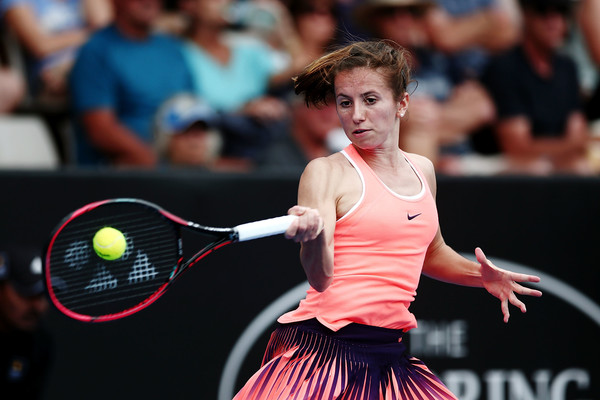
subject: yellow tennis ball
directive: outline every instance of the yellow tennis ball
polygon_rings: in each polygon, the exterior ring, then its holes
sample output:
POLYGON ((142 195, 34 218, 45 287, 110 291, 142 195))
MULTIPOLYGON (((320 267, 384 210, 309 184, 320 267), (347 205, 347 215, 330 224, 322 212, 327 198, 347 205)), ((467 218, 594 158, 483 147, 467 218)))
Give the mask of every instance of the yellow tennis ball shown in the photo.
POLYGON ((98 256, 106 260, 115 260, 123 256, 127 246, 126 240, 122 232, 112 227, 104 227, 96 232, 93 239, 93 247, 98 256))

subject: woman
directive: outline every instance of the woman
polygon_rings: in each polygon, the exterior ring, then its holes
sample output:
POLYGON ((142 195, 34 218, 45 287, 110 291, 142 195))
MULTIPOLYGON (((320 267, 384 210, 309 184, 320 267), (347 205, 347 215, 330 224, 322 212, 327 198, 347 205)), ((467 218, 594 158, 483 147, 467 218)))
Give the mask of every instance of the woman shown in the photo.
POLYGON ((194 82, 194 94, 201 98, 222 116, 216 124, 224 137, 223 157, 227 159, 248 163, 250 167, 261 159, 265 148, 277 137, 287 130, 289 111, 286 102, 270 94, 270 87, 277 85, 284 79, 287 81, 302 69, 297 66, 297 54, 301 53, 298 49, 296 36, 283 6, 273 0, 257 2, 266 10, 276 10, 280 11, 273 35, 278 37, 289 46, 285 49, 292 61, 286 66, 278 52, 261 37, 249 39, 248 35, 236 35, 232 30, 228 11, 234 3, 232 0, 196 0, 196 7, 193 15, 189 36, 184 52, 192 73, 194 82))
POLYGON ((280 325, 273 334, 266 351, 263 366, 237 395, 236 399, 401 399, 455 399, 454 395, 418 360, 407 355, 401 339, 403 333, 417 326, 415 316, 407 310, 415 295, 421 273, 440 280, 462 285, 484 287, 500 300, 505 323, 509 317, 508 302, 525 311, 525 306, 514 294, 541 296, 541 292, 520 286, 516 281, 537 282, 539 278, 498 269, 487 260, 480 248, 476 249, 477 263, 465 259, 445 244, 439 228, 435 203, 435 174, 431 161, 421 156, 404 153, 398 147, 400 125, 410 102, 405 88, 409 80, 408 53, 384 41, 354 43, 321 58, 307 67, 295 80, 296 91, 305 95, 307 103, 319 106, 333 96, 342 126, 351 143, 343 152, 310 161, 300 179, 298 202, 289 212, 300 217, 286 231, 286 237, 301 243, 301 260, 311 287, 297 309, 279 317, 280 325))

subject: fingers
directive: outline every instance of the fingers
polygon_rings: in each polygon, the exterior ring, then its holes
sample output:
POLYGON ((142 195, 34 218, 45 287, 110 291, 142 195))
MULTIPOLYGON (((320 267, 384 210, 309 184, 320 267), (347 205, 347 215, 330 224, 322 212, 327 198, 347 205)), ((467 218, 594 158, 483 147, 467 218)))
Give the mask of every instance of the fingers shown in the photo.
POLYGON ((299 218, 291 224, 285 233, 285 237, 296 242, 305 242, 316 239, 324 228, 324 222, 317 209, 299 206, 293 206, 287 213, 291 215, 297 215, 299 218))
POLYGON ((541 297, 542 296, 542 292, 538 290, 529 288, 519 285, 515 285, 514 292, 515 292, 521 295, 525 295, 537 297, 541 297))
POLYGON ((543 293, 537 290, 531 289, 515 284, 515 288, 509 293, 507 297, 501 300, 501 309, 504 316, 504 322, 507 323, 510 317, 509 303, 518 308, 519 308, 522 313, 526 313, 527 311, 526 305, 520 300, 516 297, 515 293, 523 295, 529 295, 539 297, 543 293))
POLYGON ((493 269, 483 269, 482 273, 488 280, 486 287, 490 293, 499 298, 501 302, 501 310, 504 317, 504 322, 507 323, 510 317, 510 310, 509 303, 518 308, 524 314, 527 310, 525 304, 517 298, 516 294, 538 297, 542 296, 542 292, 538 290, 529 288, 518 284, 517 282, 540 282, 540 278, 537 276, 508 271, 495 267, 486 257, 483 251, 479 247, 475 249, 475 254, 478 262, 483 266, 488 266, 493 269))
POLYGON ((510 274, 510 278, 514 281, 519 282, 539 282, 540 278, 537 276, 518 273, 511 272, 510 274))
POLYGON ((527 311, 526 307, 524 303, 518 299, 514 293, 511 293, 509 297, 509 300, 512 305, 520 309, 522 313, 525 313, 527 311))
POLYGON ((475 253, 477 261, 481 264, 488 264, 489 262, 486 257, 484 253, 481 248, 478 247, 475 249, 475 253))
POLYGON ((504 299, 501 303, 501 309, 504 316, 504 322, 507 323, 508 323, 510 317, 510 313, 507 299, 504 299))

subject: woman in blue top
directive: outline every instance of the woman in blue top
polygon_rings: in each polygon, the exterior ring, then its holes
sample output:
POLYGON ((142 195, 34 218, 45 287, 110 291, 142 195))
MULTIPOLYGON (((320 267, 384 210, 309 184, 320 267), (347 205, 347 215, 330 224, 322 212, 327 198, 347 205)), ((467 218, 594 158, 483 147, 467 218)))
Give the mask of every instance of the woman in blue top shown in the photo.
POLYGON ((197 0, 197 5, 185 52, 194 80, 195 94, 204 99, 209 105, 223 116, 220 120, 219 127, 225 138, 224 156, 256 162, 260 159, 261 153, 275 135, 285 131, 288 108, 286 102, 268 94, 272 84, 290 80, 309 60, 301 60, 295 33, 284 8, 276 2, 261 2, 261 7, 274 17, 273 36, 282 43, 287 60, 264 40, 248 35, 232 35, 230 28, 233 22, 227 17, 233 3, 229 0, 197 0))

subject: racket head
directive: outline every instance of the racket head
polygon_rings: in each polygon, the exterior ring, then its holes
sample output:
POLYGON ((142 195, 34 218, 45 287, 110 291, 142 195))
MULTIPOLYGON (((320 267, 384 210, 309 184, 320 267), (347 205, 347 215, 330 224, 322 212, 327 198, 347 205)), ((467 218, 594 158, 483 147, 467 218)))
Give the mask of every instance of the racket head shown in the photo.
POLYGON ((109 199, 86 205, 65 217, 52 233, 44 257, 44 270, 47 293, 51 301, 61 313, 80 321, 89 322, 101 322, 123 318, 148 306, 163 294, 170 282, 181 272, 183 252, 180 228, 188 223, 153 204, 139 199, 109 199), (105 260, 97 255, 93 247, 93 237, 98 230, 108 225, 122 232, 127 242, 125 253, 117 260, 105 260))

